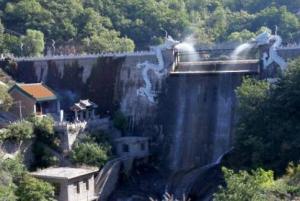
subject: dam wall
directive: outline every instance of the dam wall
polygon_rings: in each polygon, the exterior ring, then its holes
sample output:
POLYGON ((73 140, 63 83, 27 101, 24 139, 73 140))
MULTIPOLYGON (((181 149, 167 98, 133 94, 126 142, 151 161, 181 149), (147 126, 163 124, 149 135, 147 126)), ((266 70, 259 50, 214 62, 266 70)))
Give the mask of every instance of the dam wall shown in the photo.
MULTIPOLYGON (((111 54, 101 55, 64 56, 37 58, 16 58, 16 68, 11 70, 11 75, 19 82, 43 82, 56 91, 61 99, 62 108, 67 110, 72 104, 80 99, 89 99, 99 105, 98 111, 102 116, 111 115, 115 111, 120 110, 128 117, 130 133, 137 135, 150 137, 152 149, 160 158, 165 167, 173 172, 213 163, 224 153, 230 149, 234 132, 233 127, 236 120, 235 111, 236 105, 235 90, 240 84, 244 75, 256 75, 258 72, 214 73, 174 74, 170 73, 174 63, 174 58, 172 50, 165 50, 160 52, 156 49, 148 52, 111 54)), ((298 55, 298 50, 289 50, 280 50, 280 54, 285 54, 285 58, 293 58, 298 55)), ((1 67, 6 66, 2 60, 1 67)))
POLYGON ((174 172, 188 169, 194 167, 199 167, 216 162, 220 156, 230 149, 233 135, 233 126, 235 122, 235 111, 236 105, 235 90, 240 84, 245 73, 225 73, 221 74, 183 74, 173 75, 167 78, 165 85, 160 97, 160 117, 163 124, 165 139, 164 153, 166 165, 174 172))

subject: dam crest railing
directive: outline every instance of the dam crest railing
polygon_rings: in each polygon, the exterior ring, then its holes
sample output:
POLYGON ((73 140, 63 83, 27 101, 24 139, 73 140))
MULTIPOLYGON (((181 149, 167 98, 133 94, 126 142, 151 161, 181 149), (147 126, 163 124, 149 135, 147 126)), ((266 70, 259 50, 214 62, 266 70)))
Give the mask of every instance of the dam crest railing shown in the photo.
MULTIPOLYGON (((156 54, 156 52, 152 51, 137 51, 135 52, 111 52, 88 54, 68 55, 49 55, 43 56, 29 57, 31 56, 25 57, 12 57, 17 61, 34 61, 53 60, 59 60, 78 59, 87 59, 103 57, 115 57, 134 56, 155 56, 156 54)), ((4 59, 4 57, 1 58, 4 59)))

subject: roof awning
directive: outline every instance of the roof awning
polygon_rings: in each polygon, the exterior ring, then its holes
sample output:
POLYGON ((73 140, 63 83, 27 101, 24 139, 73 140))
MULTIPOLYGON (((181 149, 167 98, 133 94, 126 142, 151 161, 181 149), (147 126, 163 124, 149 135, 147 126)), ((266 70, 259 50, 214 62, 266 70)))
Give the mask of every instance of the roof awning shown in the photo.
POLYGON ((70 109, 73 111, 81 111, 89 109, 93 109, 98 108, 98 105, 87 99, 85 100, 81 100, 73 105, 70 109))

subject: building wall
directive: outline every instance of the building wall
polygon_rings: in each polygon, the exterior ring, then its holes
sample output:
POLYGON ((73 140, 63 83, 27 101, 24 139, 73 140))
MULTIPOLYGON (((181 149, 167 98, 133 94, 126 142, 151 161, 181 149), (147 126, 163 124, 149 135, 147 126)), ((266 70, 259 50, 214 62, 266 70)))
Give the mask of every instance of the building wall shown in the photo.
MULTIPOLYGON (((23 117, 29 116, 30 115, 34 112, 34 108, 35 102, 34 100, 24 95, 17 90, 15 89, 13 89, 10 93, 15 102, 17 101, 21 101, 21 108, 23 117)), ((19 118, 19 104, 20 103, 15 103, 12 108, 12 112, 16 114, 19 118)))
POLYGON ((148 140, 141 140, 137 138, 132 138, 134 139, 126 140, 121 140, 117 142, 117 153, 120 157, 124 156, 137 157, 144 157, 149 155, 149 149, 148 140), (124 152, 124 148, 122 147, 125 145, 127 145, 129 149, 128 148, 128 152, 124 152), (142 144, 144 144, 144 149, 142 149, 142 144))
MULTIPOLYGON (((69 196, 67 201, 89 201, 93 198, 95 197, 95 185, 94 176, 93 175, 87 176, 74 179, 68 182, 68 194, 69 196), (79 181, 80 193, 77 193, 77 184, 79 181), (87 180, 89 184, 89 188, 87 191, 86 187, 86 185, 85 181, 87 180)), ((62 200, 60 201, 64 201, 66 200, 62 200)))

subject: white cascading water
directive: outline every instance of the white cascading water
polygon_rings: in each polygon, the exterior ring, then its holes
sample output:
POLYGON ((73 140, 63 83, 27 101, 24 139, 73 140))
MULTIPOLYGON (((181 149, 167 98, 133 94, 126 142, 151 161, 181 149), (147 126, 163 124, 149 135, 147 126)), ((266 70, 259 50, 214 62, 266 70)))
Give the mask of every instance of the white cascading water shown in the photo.
POLYGON ((200 57, 195 49, 193 44, 189 42, 183 42, 179 44, 174 47, 181 52, 181 51, 184 52, 188 53, 188 58, 187 58, 189 62, 193 61, 197 61, 201 60, 200 57))
POLYGON ((236 60, 243 55, 246 55, 254 46, 254 44, 249 43, 246 43, 239 45, 233 52, 231 55, 231 59, 234 60, 236 60))

